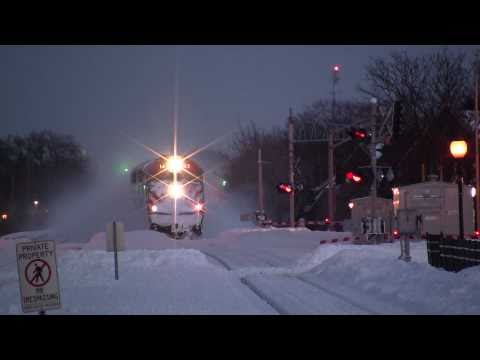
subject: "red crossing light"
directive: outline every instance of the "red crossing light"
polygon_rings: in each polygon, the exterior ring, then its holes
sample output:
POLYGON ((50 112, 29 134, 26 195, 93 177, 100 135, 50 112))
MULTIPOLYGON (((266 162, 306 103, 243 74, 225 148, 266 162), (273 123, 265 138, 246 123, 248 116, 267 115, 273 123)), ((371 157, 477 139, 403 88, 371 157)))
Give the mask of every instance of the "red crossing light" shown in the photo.
POLYGON ((291 193, 293 192, 293 188, 292 185, 288 184, 281 184, 277 186, 279 192, 284 193, 291 193))
POLYGON ((369 137, 368 133, 365 129, 359 128, 351 128, 349 132, 350 136, 351 136, 352 140, 359 142, 365 142, 368 138, 369 137))
POLYGON ((362 140, 366 138, 367 136, 366 132, 363 130, 356 130, 354 133, 355 137, 362 140))
POLYGON ((358 183, 362 182, 363 178, 359 175, 353 172, 348 172, 346 175, 346 180, 349 182, 353 182, 358 183))

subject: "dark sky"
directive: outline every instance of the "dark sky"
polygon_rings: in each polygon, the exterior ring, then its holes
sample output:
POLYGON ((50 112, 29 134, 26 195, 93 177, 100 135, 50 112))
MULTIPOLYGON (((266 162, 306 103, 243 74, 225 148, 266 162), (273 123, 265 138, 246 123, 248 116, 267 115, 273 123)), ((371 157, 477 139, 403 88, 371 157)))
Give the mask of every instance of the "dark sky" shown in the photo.
MULTIPOLYGON (((95 156, 102 150, 120 161, 124 159, 134 161, 147 156, 145 152, 117 134, 123 132, 159 150, 165 151, 171 139, 174 97, 175 59, 178 59, 180 149, 188 150, 252 120, 264 127, 281 126, 284 122, 290 106, 299 111, 319 98, 330 96, 331 79, 330 68, 335 63, 342 64, 342 78, 339 87, 339 97, 344 99, 358 96, 354 89, 362 80, 364 67, 370 57, 384 56, 394 50, 406 50, 414 55, 430 51, 437 46, 267 46, 4 46, 0 47, 0 113, 1 119, 0 137, 9 134, 23 134, 32 130, 49 129, 74 135, 95 156)), ((470 49, 474 47, 449 46, 453 48, 470 49)))

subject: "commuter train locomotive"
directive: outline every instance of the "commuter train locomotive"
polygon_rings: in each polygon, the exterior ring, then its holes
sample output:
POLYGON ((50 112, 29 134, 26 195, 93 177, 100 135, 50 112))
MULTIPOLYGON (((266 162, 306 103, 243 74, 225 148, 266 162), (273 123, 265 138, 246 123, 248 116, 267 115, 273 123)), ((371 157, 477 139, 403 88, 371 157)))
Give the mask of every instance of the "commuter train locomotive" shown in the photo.
POLYGON ((205 214, 204 171, 194 160, 177 157, 162 157, 142 163, 131 172, 131 182, 140 190, 145 201, 150 229, 164 233, 173 238, 178 239, 199 237, 202 233, 205 214))

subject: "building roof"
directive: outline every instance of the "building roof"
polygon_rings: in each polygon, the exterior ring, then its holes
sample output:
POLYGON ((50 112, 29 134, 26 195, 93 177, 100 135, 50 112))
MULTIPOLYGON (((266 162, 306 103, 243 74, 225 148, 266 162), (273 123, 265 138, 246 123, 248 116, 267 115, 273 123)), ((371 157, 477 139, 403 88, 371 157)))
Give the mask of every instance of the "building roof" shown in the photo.
MULTIPOLYGON (((401 186, 399 188, 400 190, 416 188, 430 188, 428 189, 435 188, 452 188, 457 187, 456 183, 445 182, 439 181, 425 181, 427 182, 423 182, 401 186)), ((465 185, 463 186, 466 188, 469 186, 465 185)))
MULTIPOLYGON (((359 201, 361 202, 365 200, 370 200, 371 198, 371 196, 366 196, 368 197, 355 198, 350 201, 359 201)), ((379 197, 377 197, 376 200, 379 201, 388 202, 392 202, 393 200, 391 199, 379 197)))

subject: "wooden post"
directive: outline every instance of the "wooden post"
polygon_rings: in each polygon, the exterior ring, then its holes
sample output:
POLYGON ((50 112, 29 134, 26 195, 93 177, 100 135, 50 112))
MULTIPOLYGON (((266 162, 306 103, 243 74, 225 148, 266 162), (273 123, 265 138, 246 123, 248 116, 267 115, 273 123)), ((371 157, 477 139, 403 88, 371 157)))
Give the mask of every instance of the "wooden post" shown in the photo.
POLYGON ((260 147, 258 150, 258 209, 263 215, 264 211, 264 207, 263 188, 263 171, 262 154, 262 150, 260 147))
POLYGON ((116 223, 114 220, 113 225, 113 239, 114 253, 115 271, 115 280, 118 280, 119 276, 118 275, 118 257, 117 238, 117 232, 116 223))

